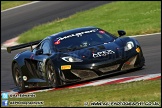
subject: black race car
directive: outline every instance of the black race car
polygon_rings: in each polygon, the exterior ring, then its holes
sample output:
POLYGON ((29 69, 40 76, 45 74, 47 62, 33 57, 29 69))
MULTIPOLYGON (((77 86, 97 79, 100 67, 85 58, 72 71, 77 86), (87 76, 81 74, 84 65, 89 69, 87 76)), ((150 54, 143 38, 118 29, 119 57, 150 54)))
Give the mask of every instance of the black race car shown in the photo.
POLYGON ((141 69, 145 65, 145 61, 140 44, 136 39, 128 37, 122 36, 126 34, 126 32, 122 30, 118 30, 119 37, 115 36, 104 30, 96 27, 83 27, 80 28, 69 30, 57 33, 47 37, 45 39, 32 42, 11 47, 7 47, 7 51, 11 54, 11 51, 31 46, 31 50, 27 50, 19 53, 14 57, 12 64, 12 73, 14 82, 21 92, 25 91, 29 88, 46 86, 47 87, 57 87, 71 83, 91 79, 110 74, 114 72, 119 72, 135 68, 141 69), (33 45, 37 46, 33 49, 32 47, 33 45))

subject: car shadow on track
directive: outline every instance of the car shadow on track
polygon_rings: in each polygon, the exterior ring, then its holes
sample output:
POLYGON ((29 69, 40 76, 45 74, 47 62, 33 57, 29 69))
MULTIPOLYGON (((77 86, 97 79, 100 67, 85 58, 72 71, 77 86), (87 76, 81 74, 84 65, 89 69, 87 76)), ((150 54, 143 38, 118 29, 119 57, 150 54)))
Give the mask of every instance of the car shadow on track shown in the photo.
MULTIPOLYGON (((42 90, 43 91, 47 89, 47 91, 51 89, 52 90, 59 90, 71 87, 72 85, 74 87, 78 85, 83 85, 93 81, 94 82, 99 80, 108 79, 110 78, 113 79, 112 77, 116 77, 117 76, 126 74, 130 73, 137 72, 144 69, 145 68, 140 68, 142 69, 133 69, 125 71, 120 71, 119 73, 119 71, 111 73, 110 74, 105 76, 101 76, 101 77, 88 80, 77 82, 69 84, 64 85, 57 88, 44 87, 40 87, 27 89, 27 91, 26 92, 22 92, 20 93, 25 93, 37 91, 42 90)), ((15 91, 19 93, 21 92, 17 91, 19 90, 15 88, 15 91)))

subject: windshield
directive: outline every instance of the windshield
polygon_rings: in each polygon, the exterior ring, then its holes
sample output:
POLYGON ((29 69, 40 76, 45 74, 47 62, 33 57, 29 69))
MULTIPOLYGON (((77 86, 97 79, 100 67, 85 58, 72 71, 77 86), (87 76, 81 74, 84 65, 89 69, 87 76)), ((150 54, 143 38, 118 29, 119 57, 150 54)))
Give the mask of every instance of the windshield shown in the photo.
POLYGON ((66 36, 60 37, 54 40, 54 44, 57 50, 61 52, 68 51, 73 51, 75 50, 89 47, 94 46, 101 44, 106 44, 106 43, 114 41, 115 37, 110 35, 106 31, 98 29, 92 29, 94 30, 85 31, 78 33, 70 34, 66 36))

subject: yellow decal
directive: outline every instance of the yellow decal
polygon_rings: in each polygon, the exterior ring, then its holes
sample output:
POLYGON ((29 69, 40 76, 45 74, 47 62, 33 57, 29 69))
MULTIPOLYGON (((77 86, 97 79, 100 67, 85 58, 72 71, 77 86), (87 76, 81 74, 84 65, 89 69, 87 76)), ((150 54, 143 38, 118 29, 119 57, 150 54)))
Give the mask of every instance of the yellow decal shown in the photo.
POLYGON ((64 70, 71 69, 71 65, 63 65, 62 67, 61 65, 61 70, 64 70))
POLYGON ((136 50, 139 54, 140 51, 140 48, 138 48, 140 47, 136 48, 136 50))

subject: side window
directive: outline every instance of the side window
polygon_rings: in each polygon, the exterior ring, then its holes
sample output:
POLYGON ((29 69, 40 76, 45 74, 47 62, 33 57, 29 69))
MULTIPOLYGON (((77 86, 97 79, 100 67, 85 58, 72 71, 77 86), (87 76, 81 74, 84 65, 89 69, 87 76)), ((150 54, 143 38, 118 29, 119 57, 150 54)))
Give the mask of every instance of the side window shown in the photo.
POLYGON ((47 54, 50 53, 50 44, 49 40, 45 40, 41 48, 43 49, 43 54, 47 54))

